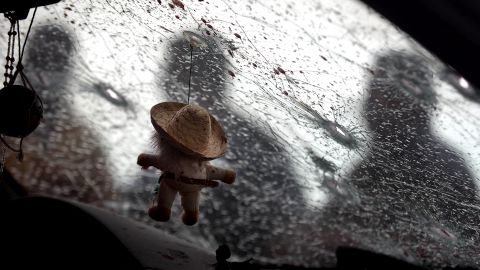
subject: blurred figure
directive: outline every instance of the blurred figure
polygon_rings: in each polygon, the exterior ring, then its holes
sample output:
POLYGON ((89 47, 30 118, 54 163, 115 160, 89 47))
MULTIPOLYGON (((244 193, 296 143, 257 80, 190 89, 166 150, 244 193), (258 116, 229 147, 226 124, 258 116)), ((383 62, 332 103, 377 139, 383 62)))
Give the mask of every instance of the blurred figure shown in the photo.
POLYGON ((352 175, 354 179, 365 178, 367 181, 358 181, 358 187, 366 197, 397 198, 390 203, 392 214, 399 215, 406 212, 415 217, 420 215, 439 223, 448 229, 459 234, 466 239, 478 238, 477 232, 479 221, 475 214, 478 205, 477 190, 474 180, 462 159, 455 151, 441 142, 430 131, 430 118, 436 102, 434 92, 431 86, 432 74, 423 57, 395 52, 391 52, 377 59, 377 70, 369 88, 370 96, 367 102, 365 116, 374 135, 372 153, 358 168, 352 175))
POLYGON ((73 94, 69 91, 73 78, 70 73, 73 68, 74 52, 73 38, 61 27, 57 25, 47 25, 34 28, 26 48, 25 71, 33 86, 44 103, 44 121, 24 142, 24 159, 22 163, 15 159, 15 155, 11 155, 7 161, 7 166, 13 176, 28 189, 31 194, 37 193, 63 197, 80 201, 99 204, 103 201, 111 199, 112 195, 112 178, 109 173, 105 155, 95 133, 79 121, 78 116, 72 112, 73 94))
POLYGON ((403 256, 413 251, 420 253, 412 256, 431 258, 441 253, 446 262, 451 262, 452 246, 463 246, 478 243, 479 217, 477 191, 473 178, 461 157, 432 134, 430 126, 432 110, 435 108, 436 100, 432 85, 432 73, 428 66, 428 61, 421 56, 391 51, 377 57, 375 74, 368 87, 368 96, 365 106, 365 117, 373 136, 369 155, 358 165, 349 178, 360 199, 358 204, 345 202, 340 198, 334 198, 325 209, 322 218, 328 221, 340 223, 343 230, 335 231, 339 245, 351 245, 373 249, 387 253, 398 252, 403 256), (400 246, 404 251, 395 251, 400 246))
MULTIPOLYGON (((289 161, 289 154, 284 151, 284 146, 263 132, 259 128, 235 113, 234 103, 229 100, 227 90, 227 82, 231 77, 227 69, 227 61, 221 50, 213 39, 208 39, 208 49, 194 49, 191 83, 191 93, 190 102, 207 108, 220 122, 227 134, 229 148, 224 160, 237 171, 237 179, 234 185, 227 187, 220 187, 209 191, 210 198, 205 199, 201 206, 204 217, 199 225, 202 232, 207 238, 214 236, 217 242, 230 244, 234 253, 241 256, 259 256, 280 257, 289 254, 294 247, 290 244, 296 240, 290 238, 303 212, 304 201, 301 189, 294 176, 294 170, 289 161)), ((190 49, 188 43, 183 39, 174 40, 169 50, 171 57, 167 63, 166 70, 167 78, 161 78, 160 88, 165 90, 172 101, 187 102, 190 61, 190 49)))

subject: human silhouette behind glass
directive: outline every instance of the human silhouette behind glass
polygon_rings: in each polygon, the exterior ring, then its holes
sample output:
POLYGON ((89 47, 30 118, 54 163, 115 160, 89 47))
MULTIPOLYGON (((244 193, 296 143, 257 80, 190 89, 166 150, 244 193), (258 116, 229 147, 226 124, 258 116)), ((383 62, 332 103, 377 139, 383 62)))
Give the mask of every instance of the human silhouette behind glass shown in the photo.
POLYGON ((334 220, 347 225, 349 237, 344 239, 356 239, 338 244, 342 245, 371 243, 365 246, 380 245, 387 242, 403 245, 423 246, 445 240, 450 243, 478 240, 477 230, 479 222, 477 206, 478 202, 474 181, 461 157, 432 134, 432 124, 431 119, 436 100, 432 86, 432 73, 427 66, 428 62, 421 56, 399 52, 391 51, 377 57, 375 74, 369 84, 364 116, 372 133, 372 141, 369 154, 356 168, 350 176, 351 183, 357 191, 360 199, 359 203, 344 203, 341 198, 333 199, 325 215, 326 220, 334 220))
MULTIPOLYGON (((288 161, 288 155, 281 144, 263 132, 255 125, 235 113, 235 106, 227 96, 227 81, 232 78, 227 69, 227 60, 213 40, 208 39, 209 48, 203 49, 195 48, 193 54, 190 101, 206 108, 218 119, 227 134, 229 148, 224 159, 237 171, 237 180, 233 186, 221 187, 209 191, 210 198, 201 203, 202 221, 199 225, 202 232, 208 236, 213 235, 219 243, 229 243, 233 248, 233 252, 240 255, 256 255, 275 256, 276 252, 284 252, 290 248, 287 229, 295 227, 295 223, 302 214, 303 197, 299 186, 293 175, 294 170, 288 161)), ((190 51, 188 43, 183 39, 176 39, 169 49, 170 57, 165 68, 167 79, 161 78, 161 89, 164 89, 172 101, 187 102, 190 60, 190 51)))
POLYGON ((13 175, 32 193, 38 193, 75 199, 85 202, 101 204, 104 200, 111 200, 113 179, 109 172, 106 161, 106 156, 97 139, 97 134, 79 121, 72 108, 73 94, 68 89, 77 82, 72 74, 75 59, 73 38, 62 26, 52 24, 33 28, 25 54, 25 70, 28 77, 44 104, 44 121, 35 132, 25 139, 24 144, 25 157, 23 162, 16 161, 14 157, 10 157, 8 164, 13 175))

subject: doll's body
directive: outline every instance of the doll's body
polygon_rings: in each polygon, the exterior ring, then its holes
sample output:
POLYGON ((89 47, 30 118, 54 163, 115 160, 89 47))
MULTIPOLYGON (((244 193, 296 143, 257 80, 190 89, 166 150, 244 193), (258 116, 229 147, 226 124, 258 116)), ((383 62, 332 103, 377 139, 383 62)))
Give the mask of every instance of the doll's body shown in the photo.
MULTIPOLYGON (((205 158, 197 149, 189 150, 199 144, 196 140, 201 139, 202 134, 193 136, 190 134, 196 132, 195 129, 198 125, 199 119, 195 119, 196 115, 192 121, 186 120, 181 118, 182 115, 200 114, 201 118, 207 112, 202 108, 197 106, 187 105, 184 113, 180 113, 179 120, 167 120, 175 123, 182 122, 191 123, 188 129, 182 130, 183 126, 175 126, 175 131, 170 125, 170 132, 173 133, 178 130, 184 132, 174 134, 179 138, 184 140, 186 144, 190 143, 191 147, 186 151, 183 145, 179 146, 176 142, 171 139, 165 139, 165 137, 169 138, 169 134, 162 134, 163 130, 158 128, 154 138, 158 153, 154 155, 142 153, 138 156, 137 164, 145 168, 152 166, 163 172, 159 180, 160 184, 156 200, 156 204, 149 209, 149 216, 158 221, 168 221, 170 218, 172 205, 178 192, 181 197, 181 204, 184 210, 182 218, 183 222, 187 225, 193 225, 198 221, 199 215, 199 199, 201 189, 205 187, 216 187, 219 183, 212 180, 218 180, 231 185, 235 179, 235 172, 230 170, 221 169, 209 164, 208 160, 214 158, 205 158), (189 141, 181 136, 191 136, 193 140, 189 141)), ((225 137, 219 137, 218 141, 223 144, 227 143, 222 141, 225 137)), ((210 116, 208 116, 208 125, 211 126, 210 116)), ((202 127, 202 131, 206 128, 202 127)))
POLYGON ((149 216, 158 221, 168 221, 170 218, 172 205, 178 192, 181 197, 181 204, 184 210, 182 218, 183 222, 187 225, 193 225, 198 221, 199 213, 199 198, 201 189, 207 186, 213 187, 219 184, 212 179, 223 181, 229 184, 233 183, 236 174, 232 171, 223 169, 210 165, 208 161, 200 160, 197 158, 189 156, 169 145, 163 140, 156 136, 159 154, 155 155, 147 154, 143 153, 139 155, 137 163, 144 168, 151 166, 155 167, 163 172, 160 178, 160 185, 156 200, 156 204, 149 209, 149 216), (196 180, 209 180, 204 182, 205 184, 197 184, 185 183, 182 178, 196 180))
POLYGON ((149 216, 158 221, 168 221, 170 218, 172 205, 176 197, 177 193, 180 193, 182 206, 184 210, 182 218, 184 223, 191 226, 197 222, 199 213, 199 194, 203 186, 184 183, 175 178, 182 176, 197 179, 206 179, 206 161, 202 161, 188 156, 175 149, 163 141, 156 135, 159 154, 155 155, 141 154, 138 159, 138 164, 144 167, 152 166, 162 171, 163 173, 160 179, 160 185, 156 200, 156 204, 149 209, 149 216))

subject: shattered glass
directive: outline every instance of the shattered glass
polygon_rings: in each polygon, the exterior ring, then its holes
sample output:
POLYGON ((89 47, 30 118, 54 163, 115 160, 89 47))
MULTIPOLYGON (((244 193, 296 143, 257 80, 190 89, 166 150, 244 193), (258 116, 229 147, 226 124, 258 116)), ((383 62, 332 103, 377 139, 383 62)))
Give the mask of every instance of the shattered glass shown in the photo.
MULTIPOLYGON (((480 175, 479 146, 480 97, 468 82, 383 18, 358 1, 276 1, 272 0, 256 1, 72 1, 68 0, 38 10, 26 50, 25 71, 44 103, 44 121, 37 130, 24 141, 24 162, 17 161, 14 154, 7 155, 7 168, 31 192, 68 198, 93 204, 154 226, 212 251, 220 244, 227 243, 236 257, 308 266, 331 266, 335 264, 335 249, 339 246, 353 246, 383 253, 411 262, 433 266, 458 265, 480 266, 478 247, 480 242, 478 180, 480 175), (237 170, 237 183, 202 191, 200 223, 194 227, 185 227, 179 218, 181 211, 178 198, 174 206, 172 218, 168 223, 156 223, 146 216, 159 175, 155 169, 142 170, 135 164, 138 153, 154 151, 150 139, 153 132, 149 117, 150 106, 163 101, 187 102, 190 61, 190 44, 196 43, 192 50, 191 102, 206 107, 222 124, 229 140, 229 152, 213 164, 237 170)), ((9 23, 6 18, 0 26, 2 52, 6 52, 9 23)), ((21 25, 23 38, 32 14, 21 25)))

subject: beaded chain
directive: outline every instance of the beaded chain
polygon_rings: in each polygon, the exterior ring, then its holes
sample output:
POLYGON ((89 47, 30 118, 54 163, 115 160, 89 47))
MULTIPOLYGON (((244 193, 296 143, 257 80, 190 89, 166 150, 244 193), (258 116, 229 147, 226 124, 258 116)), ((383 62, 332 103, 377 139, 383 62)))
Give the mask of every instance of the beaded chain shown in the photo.
MULTIPOLYGON (((15 44, 17 32, 15 29, 18 21, 13 19, 13 15, 11 12, 7 12, 3 15, 9 20, 11 24, 8 33, 7 54, 6 58, 5 71, 4 75, 5 79, 2 86, 6 87, 13 78, 14 71, 15 56, 14 58, 15 48, 15 44)), ((0 172, 2 176, 4 167, 6 150, 6 144, 2 143, 1 151, 0 172)), ((4 140, 3 135, 0 134, 2 141, 4 140)))
POLYGON ((3 85, 7 86, 13 78, 14 71, 14 61, 15 63, 14 51, 17 32, 15 29, 18 23, 18 21, 14 19, 13 18, 13 14, 10 12, 8 12, 3 15, 8 19, 9 19, 11 24, 10 28, 8 32, 8 37, 7 54, 6 58, 5 71, 4 75, 5 79, 3 85))

